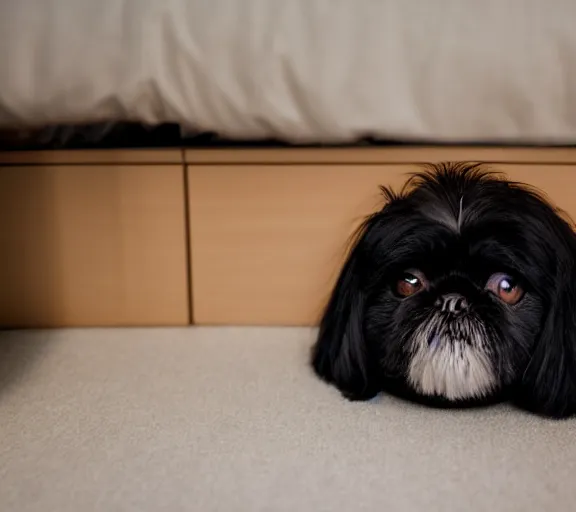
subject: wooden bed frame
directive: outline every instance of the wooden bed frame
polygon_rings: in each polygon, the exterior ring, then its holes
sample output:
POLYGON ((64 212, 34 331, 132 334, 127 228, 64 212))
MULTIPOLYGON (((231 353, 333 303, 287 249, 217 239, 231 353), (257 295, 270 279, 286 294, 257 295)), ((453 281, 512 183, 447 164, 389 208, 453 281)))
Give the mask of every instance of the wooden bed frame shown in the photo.
POLYGON ((424 163, 443 161, 482 161, 516 179, 538 186, 558 205, 576 218, 576 148, 399 147, 379 148, 295 149, 185 149, 9 152, 0 153, 0 324, 6 327, 208 325, 314 325, 345 254, 347 238, 365 215, 381 206, 378 184, 402 185, 408 173, 424 163))

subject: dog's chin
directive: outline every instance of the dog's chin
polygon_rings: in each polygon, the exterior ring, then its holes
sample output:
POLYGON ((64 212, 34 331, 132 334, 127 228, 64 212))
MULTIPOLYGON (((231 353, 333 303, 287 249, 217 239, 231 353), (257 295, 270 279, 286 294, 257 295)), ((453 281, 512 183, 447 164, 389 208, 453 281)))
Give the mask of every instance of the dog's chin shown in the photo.
POLYGON ((462 403, 480 401, 493 394, 500 384, 494 367, 491 347, 499 341, 488 333, 492 332, 475 314, 455 315, 433 314, 418 327, 410 338, 406 377, 407 383, 417 394, 450 403, 462 403))
POLYGON ((424 344, 417 344, 408 366, 407 378, 410 385, 419 393, 430 396, 440 396, 450 401, 458 401, 479 398, 491 394, 497 386, 497 379, 489 356, 482 348, 476 347, 463 340, 442 340, 435 346, 424 344))
POLYGON ((387 379, 382 383, 383 391, 398 398, 424 406, 437 409, 464 409, 481 408, 490 406, 504 402, 510 399, 507 392, 503 389, 495 388, 489 393, 484 395, 475 395, 467 398, 449 399, 445 396, 434 394, 424 394, 418 391, 405 379, 387 379))

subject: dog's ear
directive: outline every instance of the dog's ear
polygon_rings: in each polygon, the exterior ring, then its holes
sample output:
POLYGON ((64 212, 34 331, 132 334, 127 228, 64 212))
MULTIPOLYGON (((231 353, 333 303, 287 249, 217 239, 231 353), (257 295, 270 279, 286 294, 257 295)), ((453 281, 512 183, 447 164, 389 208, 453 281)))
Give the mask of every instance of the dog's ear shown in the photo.
POLYGON ((369 283, 370 263, 369 258, 370 248, 376 241, 376 225, 378 220, 376 216, 372 216, 362 226, 356 235, 352 244, 352 248, 336 282, 320 322, 318 337, 312 352, 312 365, 317 375, 327 382, 335 385, 345 397, 351 400, 366 400, 375 396, 379 390, 372 364, 365 341, 363 329, 363 321, 369 283))
POLYGON ((568 223, 556 216, 552 230, 558 243, 553 248, 557 253, 557 263, 556 276, 551 285, 555 287, 550 298, 549 306, 544 318, 541 333, 533 351, 531 359, 522 379, 517 399, 519 404, 530 411, 552 418, 565 418, 576 414, 576 236, 568 223))

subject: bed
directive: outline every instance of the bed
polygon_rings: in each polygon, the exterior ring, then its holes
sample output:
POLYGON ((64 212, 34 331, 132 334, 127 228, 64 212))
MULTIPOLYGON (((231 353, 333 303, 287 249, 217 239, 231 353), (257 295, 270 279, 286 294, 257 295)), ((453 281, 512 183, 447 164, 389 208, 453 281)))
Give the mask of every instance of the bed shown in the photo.
POLYGON ((572 144, 576 140, 576 39, 576 4, 568 0, 526 1, 396 0, 346 2, 329 0, 210 0, 138 0, 22 0, 0 2, 0 126, 129 120, 148 124, 175 123, 190 131, 215 132, 227 138, 256 139, 271 138, 310 143, 349 143, 361 138, 473 143, 572 144))
POLYGON ((0 152, 0 325, 13 326, 246 324, 271 325, 314 325, 343 257, 347 238, 364 216, 379 207, 378 184, 400 186, 408 173, 421 163, 445 160, 474 160, 493 165, 515 179, 537 185, 570 214, 576 214, 576 33, 576 4, 567 0, 535 1, 392 0, 351 2, 328 0, 169 0, 16 0, 0 2, 0 122, 4 151, 0 152))

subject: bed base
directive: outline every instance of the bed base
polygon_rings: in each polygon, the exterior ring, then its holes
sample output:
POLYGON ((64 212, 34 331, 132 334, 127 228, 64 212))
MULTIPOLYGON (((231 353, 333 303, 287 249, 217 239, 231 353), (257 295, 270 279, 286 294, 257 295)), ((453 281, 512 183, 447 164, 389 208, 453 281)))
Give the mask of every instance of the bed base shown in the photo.
POLYGON ((443 161, 481 161, 513 178, 539 187, 559 206, 576 217, 576 148, 457 147, 402 146, 381 148, 269 149, 176 149, 38 151, 0 153, 0 326, 11 327, 243 325, 315 325, 344 256, 348 238, 364 216, 381 206, 378 185, 400 186, 408 174, 422 164, 443 161))

